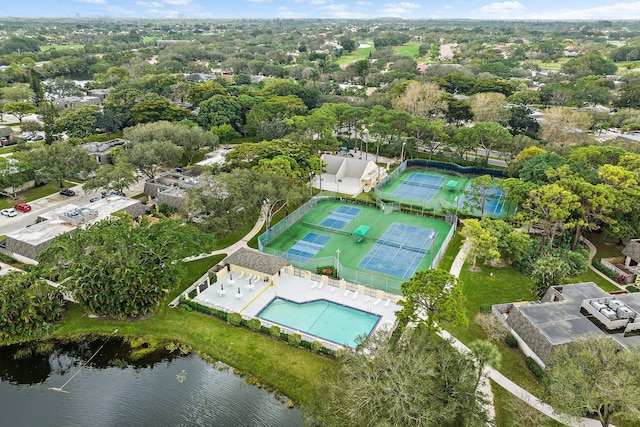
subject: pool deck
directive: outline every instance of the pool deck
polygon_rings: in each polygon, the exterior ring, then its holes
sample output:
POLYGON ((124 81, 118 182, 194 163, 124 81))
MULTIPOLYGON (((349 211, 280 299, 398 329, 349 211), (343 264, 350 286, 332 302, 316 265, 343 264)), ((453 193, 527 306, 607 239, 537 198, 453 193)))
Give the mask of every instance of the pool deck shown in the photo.
POLYGON ((246 277, 240 278, 234 272, 231 279, 229 273, 195 297, 194 301, 210 307, 239 313, 247 317, 257 317, 258 313, 276 297, 280 297, 299 303, 322 299, 382 316, 374 330, 389 328, 396 323, 395 312, 402 308, 390 300, 380 300, 374 297, 354 293, 326 283, 320 287, 318 282, 285 273, 276 278, 272 286, 269 282, 261 281, 255 284, 252 279, 253 289, 248 289, 249 282, 246 277), (240 288, 240 296, 237 295, 240 288), (223 287, 225 293, 221 292, 223 287))

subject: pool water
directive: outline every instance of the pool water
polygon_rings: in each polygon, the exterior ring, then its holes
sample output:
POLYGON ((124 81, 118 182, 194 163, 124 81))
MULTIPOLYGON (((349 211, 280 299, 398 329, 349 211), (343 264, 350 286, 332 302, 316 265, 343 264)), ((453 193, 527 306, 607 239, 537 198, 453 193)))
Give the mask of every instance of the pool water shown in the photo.
POLYGON ((298 303, 281 298, 274 298, 258 315, 257 317, 285 326, 343 345, 355 348, 357 339, 361 335, 369 335, 380 319, 380 316, 325 300, 318 300, 302 303, 298 303))

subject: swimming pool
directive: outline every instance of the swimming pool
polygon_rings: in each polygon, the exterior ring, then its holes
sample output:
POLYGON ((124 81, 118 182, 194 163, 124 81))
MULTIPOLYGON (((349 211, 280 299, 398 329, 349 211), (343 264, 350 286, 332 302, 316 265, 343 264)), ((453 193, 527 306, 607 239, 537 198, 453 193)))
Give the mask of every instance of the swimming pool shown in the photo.
POLYGON ((277 296, 258 313, 257 317, 285 326, 343 345, 355 348, 357 337, 361 335, 369 335, 380 320, 381 316, 338 304, 324 299, 301 303, 297 303, 277 296))

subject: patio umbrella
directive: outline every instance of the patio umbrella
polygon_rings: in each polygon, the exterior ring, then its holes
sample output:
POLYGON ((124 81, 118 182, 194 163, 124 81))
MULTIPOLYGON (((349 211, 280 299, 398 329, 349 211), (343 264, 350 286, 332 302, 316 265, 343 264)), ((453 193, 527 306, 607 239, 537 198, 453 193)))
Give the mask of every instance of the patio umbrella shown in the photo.
POLYGON ((223 284, 221 282, 221 290, 224 290, 223 284))

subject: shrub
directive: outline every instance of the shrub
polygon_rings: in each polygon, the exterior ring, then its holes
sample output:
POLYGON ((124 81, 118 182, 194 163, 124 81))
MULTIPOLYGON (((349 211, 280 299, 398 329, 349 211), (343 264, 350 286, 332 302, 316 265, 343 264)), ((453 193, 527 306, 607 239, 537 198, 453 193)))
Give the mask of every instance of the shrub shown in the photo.
POLYGON ((261 323, 259 319, 253 318, 254 319, 250 319, 247 323, 248 328, 252 330, 253 331, 259 331, 261 328, 261 323))
POLYGON ((525 362, 528 367, 536 377, 540 380, 541 380, 545 377, 545 372, 543 368, 542 368, 536 363, 534 359, 530 357, 526 357, 525 362))
POLYGON ((505 337, 505 342, 508 346, 512 348, 516 348, 518 347, 518 343, 516 338, 511 334, 507 334, 505 337))
POLYGON ((474 321, 483 329, 487 336, 487 340, 491 342, 497 342, 506 337, 507 331, 498 318, 491 313, 483 313, 481 312, 476 315, 474 321))
POLYGON ((635 293, 640 292, 640 290, 637 286, 633 285, 630 285, 626 287, 626 290, 630 293, 635 293))
POLYGON ((480 313, 484 313, 488 314, 492 313, 492 305, 490 304, 481 304, 479 308, 480 313))
POLYGON ((280 327, 276 326, 271 326, 269 330, 269 331, 271 335, 272 336, 276 338, 280 338, 281 331, 280 327))
POLYGON ((302 340, 302 338, 300 334, 294 333, 292 334, 288 334, 288 335, 287 339, 290 344, 297 347, 298 346, 299 346, 302 340))
POLYGON ((241 314, 237 313, 228 313, 227 318, 228 323, 229 323, 234 326, 239 326, 242 322, 242 318, 241 314))
POLYGON ((311 343, 311 349, 315 351, 321 351, 319 350, 323 347, 323 343, 320 341, 316 340, 311 343))

